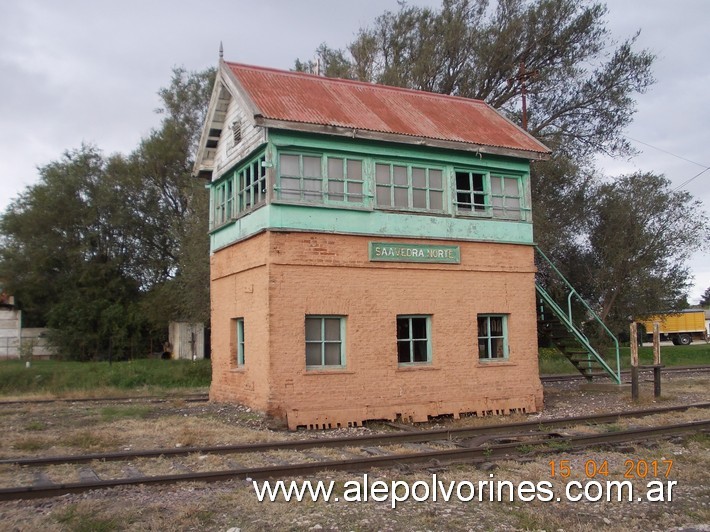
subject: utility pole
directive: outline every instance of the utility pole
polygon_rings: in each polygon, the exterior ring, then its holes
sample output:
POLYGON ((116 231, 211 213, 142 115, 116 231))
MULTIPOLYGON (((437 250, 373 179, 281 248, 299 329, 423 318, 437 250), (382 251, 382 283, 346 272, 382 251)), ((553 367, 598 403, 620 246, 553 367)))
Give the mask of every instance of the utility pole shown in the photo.
POLYGON ((516 82, 520 83, 521 87, 522 107, 522 128, 527 131, 528 127, 527 114, 527 89, 526 82, 533 77, 538 74, 538 70, 527 71, 524 63, 522 60, 519 65, 518 75, 508 79, 508 85, 511 86, 516 82))

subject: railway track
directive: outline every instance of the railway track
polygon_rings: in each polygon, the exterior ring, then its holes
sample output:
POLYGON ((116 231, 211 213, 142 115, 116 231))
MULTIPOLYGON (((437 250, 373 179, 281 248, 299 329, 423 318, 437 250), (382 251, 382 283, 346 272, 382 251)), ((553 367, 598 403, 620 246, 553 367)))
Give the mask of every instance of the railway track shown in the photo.
POLYGON ((414 431, 339 438, 314 438, 281 442, 209 447, 197 447, 69 456, 13 458, 0 461, 0 469, 12 475, 18 484, 0 489, 0 500, 52 497, 60 495, 121 486, 167 484, 182 482, 204 482, 309 475, 326 470, 362 471, 378 467, 396 467, 409 464, 440 467, 447 464, 515 455, 532 448, 543 450, 552 448, 569 450, 592 445, 620 443, 710 430, 710 420, 594 434, 566 435, 555 433, 552 429, 583 424, 614 423, 621 419, 676 412, 692 408, 707 409, 710 403, 608 414, 598 416, 585 416, 480 427, 414 431), (219 460, 219 469, 207 471, 191 471, 190 466, 218 455, 234 455, 238 457, 247 454, 256 465, 242 466, 231 459, 219 460), (178 473, 145 475, 140 472, 140 460, 160 460, 178 473), (53 481, 51 467, 91 463, 91 467, 82 467, 70 474, 80 481, 53 481), (101 469, 114 462, 125 463, 117 479, 115 468, 109 480, 101 469), (192 458, 192 465, 172 461, 177 456, 192 458))
POLYGON ((179 400, 187 402, 207 402, 209 398, 207 393, 195 393, 191 394, 165 395, 163 396, 156 395, 152 396, 100 397, 86 398, 59 398, 37 399, 27 399, 7 401, 0 401, 0 407, 5 406, 27 405, 34 404, 73 403, 88 403, 109 402, 113 403, 134 402, 140 402, 161 403, 174 400, 179 400))

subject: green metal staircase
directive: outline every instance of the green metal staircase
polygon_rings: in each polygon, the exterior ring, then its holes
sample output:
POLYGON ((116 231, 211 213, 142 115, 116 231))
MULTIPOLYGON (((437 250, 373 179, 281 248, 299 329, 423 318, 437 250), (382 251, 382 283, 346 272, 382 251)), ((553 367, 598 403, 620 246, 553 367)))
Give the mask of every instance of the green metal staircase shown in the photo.
POLYGON ((536 247, 537 256, 541 261, 538 266, 538 272, 546 275, 544 282, 536 281, 536 290, 538 298, 538 335, 547 338, 575 367, 587 380, 602 376, 609 377, 617 384, 621 384, 619 345, 615 336, 542 251, 536 247), (590 332, 595 332, 594 338, 604 337, 605 347, 601 347, 598 340, 592 341, 590 332))

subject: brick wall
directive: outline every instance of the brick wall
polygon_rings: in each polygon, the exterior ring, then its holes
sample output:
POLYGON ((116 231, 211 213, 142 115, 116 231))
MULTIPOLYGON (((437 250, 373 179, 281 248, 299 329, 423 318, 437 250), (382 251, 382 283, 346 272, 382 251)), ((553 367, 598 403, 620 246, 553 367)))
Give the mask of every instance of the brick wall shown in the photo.
MULTIPOLYGON (((436 415, 508 413, 512 410, 534 411, 542 407, 542 390, 538 376, 533 250, 530 246, 461 242, 461 264, 449 265, 369 262, 368 241, 392 239, 339 235, 267 232, 218 252, 213 256, 213 399, 240 401, 288 419, 290 428, 356 425, 367 419, 394 419, 398 417, 420 421, 436 415), (346 315, 346 369, 309 371, 305 370, 305 318, 306 314, 346 315), (418 367, 399 367, 396 352, 396 316, 400 314, 432 315, 432 364, 418 367), (482 313, 508 314, 509 360, 478 362, 476 316, 482 313), (230 318, 245 316, 247 362, 243 371, 230 368, 227 351, 235 352, 229 341, 230 318)), ((399 242, 448 244, 452 242, 395 239, 399 242)))

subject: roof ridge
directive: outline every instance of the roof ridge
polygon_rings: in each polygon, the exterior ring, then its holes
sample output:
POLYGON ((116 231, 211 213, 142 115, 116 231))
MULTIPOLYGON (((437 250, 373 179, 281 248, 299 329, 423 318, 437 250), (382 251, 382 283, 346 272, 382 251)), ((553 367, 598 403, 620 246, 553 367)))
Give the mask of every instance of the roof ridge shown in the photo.
POLYGON ((389 90, 397 92, 405 92, 424 97, 439 99, 455 99, 461 101, 488 106, 484 100, 434 92, 369 82, 339 78, 335 78, 317 75, 304 72, 293 71, 234 62, 224 61, 226 65, 258 71, 263 71, 296 77, 306 78, 327 83, 337 83, 361 86, 365 88, 369 88, 389 90))

